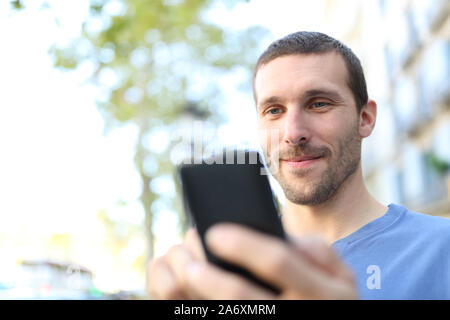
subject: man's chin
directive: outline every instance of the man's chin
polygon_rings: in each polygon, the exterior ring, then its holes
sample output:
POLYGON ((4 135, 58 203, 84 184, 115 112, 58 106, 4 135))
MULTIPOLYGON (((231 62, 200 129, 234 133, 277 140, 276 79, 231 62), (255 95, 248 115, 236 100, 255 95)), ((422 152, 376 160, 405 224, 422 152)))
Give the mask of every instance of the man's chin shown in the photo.
POLYGON ((291 194, 287 192, 285 192, 286 199, 295 204, 300 205, 308 205, 308 206, 320 204, 323 201, 317 197, 309 195, 294 193, 291 194))
POLYGON ((297 183, 302 184, 309 183, 316 180, 318 178, 316 170, 313 170, 313 168, 309 168, 299 169, 292 168, 285 164, 281 164, 280 167, 279 171, 279 175, 286 181, 295 181, 297 185, 297 183))
POLYGON ((282 172, 281 175, 275 176, 275 178, 283 190, 286 198, 291 202, 296 204, 303 205, 314 205, 319 204, 325 201, 323 193, 327 193, 325 188, 322 193, 319 186, 322 185, 312 177, 307 176, 307 179, 298 175, 294 173, 288 173, 282 172), (296 183, 292 183, 293 180, 296 183))

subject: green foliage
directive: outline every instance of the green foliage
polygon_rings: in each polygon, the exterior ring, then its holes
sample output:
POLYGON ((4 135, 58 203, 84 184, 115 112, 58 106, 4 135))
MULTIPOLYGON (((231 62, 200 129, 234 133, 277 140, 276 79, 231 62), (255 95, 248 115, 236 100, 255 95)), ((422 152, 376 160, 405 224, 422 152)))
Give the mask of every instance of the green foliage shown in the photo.
MULTIPOLYGON (((90 61, 96 68, 92 75, 92 80, 98 83, 104 69, 115 74, 120 80, 118 86, 105 88, 111 92, 108 101, 99 103, 99 107, 112 116, 108 118, 108 125, 113 126, 127 121, 137 122, 144 117, 157 117, 171 123, 189 99, 185 93, 198 77, 210 78, 211 84, 205 87, 203 95, 197 98, 200 108, 216 110, 218 106, 213 106, 210 102, 220 94, 213 82, 221 75, 238 65, 250 68, 256 56, 249 59, 249 52, 257 53, 255 49, 264 31, 260 28, 253 28, 244 32, 232 34, 215 25, 205 23, 201 17, 204 12, 212 2, 205 0, 178 1, 176 5, 165 5, 167 1, 123 0, 124 9, 122 15, 110 16, 104 10, 109 1, 94 1, 91 6, 91 15, 83 25, 83 38, 75 40, 66 48, 55 47, 50 51, 54 57, 55 66, 65 69, 73 69, 85 61, 90 61), (130 101, 125 98, 130 87, 143 97, 138 101, 130 101), (102 30, 92 30, 92 24, 104 24, 102 30), (157 87, 150 97, 147 93, 149 87, 157 87), (105 59, 105 53, 114 57, 105 59)), ((218 117, 218 112, 211 112, 218 117)))
POLYGON ((433 152, 427 152, 425 156, 428 164, 440 175, 444 175, 450 172, 450 163, 440 158, 433 152))
POLYGON ((22 1, 18 0, 14 0, 10 2, 11 7, 16 10, 20 10, 24 9, 24 5, 23 5, 22 1))

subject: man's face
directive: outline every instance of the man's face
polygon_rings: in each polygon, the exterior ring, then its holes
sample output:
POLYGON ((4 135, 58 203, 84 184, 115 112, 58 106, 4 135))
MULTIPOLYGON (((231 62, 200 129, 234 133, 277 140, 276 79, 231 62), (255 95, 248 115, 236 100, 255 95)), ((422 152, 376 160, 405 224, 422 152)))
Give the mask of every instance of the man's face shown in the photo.
POLYGON ((321 54, 304 54, 279 57, 260 67, 255 77, 255 88, 258 119, 258 128, 265 156, 270 170, 283 189, 287 199, 294 203, 305 205, 315 205, 328 200, 345 180, 359 168, 361 148, 361 137, 359 131, 359 118, 352 93, 347 84, 347 70, 343 58, 336 52, 321 54), (279 163, 278 169, 273 167, 273 163, 279 163))

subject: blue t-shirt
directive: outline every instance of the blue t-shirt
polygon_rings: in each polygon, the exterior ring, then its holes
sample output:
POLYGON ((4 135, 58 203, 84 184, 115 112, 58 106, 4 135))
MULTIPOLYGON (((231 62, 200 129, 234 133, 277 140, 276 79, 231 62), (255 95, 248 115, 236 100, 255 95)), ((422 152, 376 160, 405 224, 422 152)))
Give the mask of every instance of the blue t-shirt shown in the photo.
POLYGON ((389 209, 383 216, 374 220, 348 236, 333 243, 333 247, 354 272, 358 284, 359 294, 362 299, 450 299, 450 219, 418 213, 396 204, 389 204, 389 209))

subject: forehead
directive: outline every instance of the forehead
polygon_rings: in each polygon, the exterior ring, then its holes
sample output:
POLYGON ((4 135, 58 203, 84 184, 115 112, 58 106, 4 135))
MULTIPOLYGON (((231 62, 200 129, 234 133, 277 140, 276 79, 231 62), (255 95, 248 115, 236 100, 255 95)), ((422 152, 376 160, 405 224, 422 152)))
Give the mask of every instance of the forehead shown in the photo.
POLYGON ((346 65, 344 60, 340 54, 336 52, 329 52, 321 54, 299 54, 284 56, 275 59, 260 67, 256 74, 254 83, 256 102, 257 103, 265 98, 272 96, 288 97, 291 95, 297 95, 302 92, 307 90, 322 89, 334 90, 347 97, 351 97, 352 94, 347 84, 348 74, 346 65))

